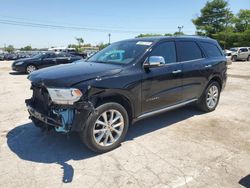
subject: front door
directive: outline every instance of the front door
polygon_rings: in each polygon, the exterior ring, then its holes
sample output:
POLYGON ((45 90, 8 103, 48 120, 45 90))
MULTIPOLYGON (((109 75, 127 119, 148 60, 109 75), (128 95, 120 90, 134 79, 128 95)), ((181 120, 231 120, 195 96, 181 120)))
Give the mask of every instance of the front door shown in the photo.
POLYGON ((149 56, 162 56, 165 60, 165 65, 147 70, 146 69, 143 76, 142 87, 142 113, 144 113, 160 109, 177 103, 181 101, 182 95, 182 82, 181 78, 182 74, 182 69, 181 64, 177 63, 176 56, 175 42, 172 41, 168 42, 164 42, 159 44, 153 48, 149 56))
POLYGON ((57 64, 56 59, 56 54, 47 54, 47 55, 42 61, 41 69, 42 68, 52 66, 57 64))

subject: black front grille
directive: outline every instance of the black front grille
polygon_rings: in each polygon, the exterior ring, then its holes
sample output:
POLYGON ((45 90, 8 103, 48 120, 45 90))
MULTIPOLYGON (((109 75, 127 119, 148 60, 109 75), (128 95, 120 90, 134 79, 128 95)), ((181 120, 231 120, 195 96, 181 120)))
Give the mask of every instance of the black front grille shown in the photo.
POLYGON ((50 100, 51 102, 47 89, 45 87, 41 86, 39 86, 32 84, 33 95, 32 100, 33 98, 33 107, 41 113, 42 113, 46 115, 50 114, 49 113, 50 107, 50 100))

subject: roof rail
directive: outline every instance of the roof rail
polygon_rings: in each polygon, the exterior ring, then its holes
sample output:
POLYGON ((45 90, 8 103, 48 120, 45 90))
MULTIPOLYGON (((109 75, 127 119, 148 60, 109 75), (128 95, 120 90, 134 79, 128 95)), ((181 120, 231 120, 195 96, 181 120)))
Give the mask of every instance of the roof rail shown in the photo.
POLYGON ((203 38, 209 38, 209 39, 211 38, 207 36, 193 35, 173 35, 176 37, 190 37, 203 38))

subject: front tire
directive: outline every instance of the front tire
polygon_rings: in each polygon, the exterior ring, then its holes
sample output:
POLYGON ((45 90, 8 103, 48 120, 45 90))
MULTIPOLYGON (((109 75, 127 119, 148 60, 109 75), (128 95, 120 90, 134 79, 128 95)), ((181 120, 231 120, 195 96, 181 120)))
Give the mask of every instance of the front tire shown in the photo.
POLYGON ((250 61, 250 54, 247 59, 247 61, 250 61))
POLYGON ((129 126, 129 120, 127 112, 121 104, 115 103, 106 103, 96 108, 97 113, 91 113, 83 129, 80 133, 80 136, 83 142, 87 147, 93 151, 98 153, 102 153, 107 152, 114 149, 118 147, 125 137, 129 126))
POLYGON ((220 91, 221 91, 219 83, 215 81, 211 81, 208 86, 204 92, 203 93, 198 103, 198 107, 203 111, 206 112, 210 112, 215 110, 219 102, 220 96, 220 91))
POLYGON ((233 56, 232 59, 233 62, 236 62, 237 60, 237 56, 233 56))

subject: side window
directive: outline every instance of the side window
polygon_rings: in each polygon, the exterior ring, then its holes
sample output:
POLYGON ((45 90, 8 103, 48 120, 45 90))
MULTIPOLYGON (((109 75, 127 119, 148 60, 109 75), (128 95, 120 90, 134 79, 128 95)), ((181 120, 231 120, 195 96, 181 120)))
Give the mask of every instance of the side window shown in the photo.
POLYGON ((150 54, 150 56, 160 56, 164 57, 165 61, 165 63, 171 63, 176 62, 176 54, 175 43, 173 42, 163 42, 165 43, 161 43, 154 48, 150 54))
POLYGON ((59 53, 55 55, 57 56, 55 57, 66 57, 66 53, 59 53))
POLYGON ((199 47, 195 42, 189 41, 182 41, 180 42, 176 42, 177 48, 177 50, 179 61, 187 61, 192 60, 204 58, 203 57, 202 53, 199 47))
POLYGON ((54 54, 47 54, 47 58, 55 58, 57 56, 54 54))
POLYGON ((246 48, 242 48, 241 47, 240 52, 248 52, 248 49, 246 48))
POLYGON ((206 53, 208 56, 209 57, 218 57, 222 56, 221 52, 220 51, 216 45, 210 43, 204 42, 202 42, 200 43, 202 47, 206 52, 206 53))

